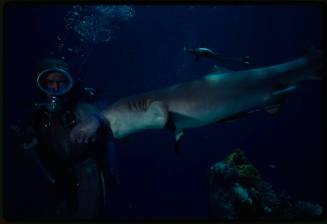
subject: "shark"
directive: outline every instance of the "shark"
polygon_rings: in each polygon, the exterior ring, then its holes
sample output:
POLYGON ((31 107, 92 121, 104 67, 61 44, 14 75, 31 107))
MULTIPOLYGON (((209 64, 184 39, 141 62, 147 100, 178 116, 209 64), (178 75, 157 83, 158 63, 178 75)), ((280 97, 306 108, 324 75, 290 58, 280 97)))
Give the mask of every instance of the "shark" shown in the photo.
POLYGON ((204 76, 199 79, 127 97, 122 98, 107 107, 100 112, 110 127, 113 137, 117 139, 122 139, 134 133, 149 129, 167 129, 173 132, 175 136, 176 142, 180 141, 185 129, 194 128, 211 124, 233 121, 254 112, 264 110, 272 114, 276 113, 289 94, 295 91, 300 83, 307 80, 319 80, 321 76, 323 69, 322 55, 321 51, 317 50, 308 54, 284 63, 269 66, 236 71, 232 71, 225 69, 217 69, 204 76))
POLYGON ((211 50, 207 48, 202 47, 196 48, 188 48, 184 47, 184 51, 188 52, 194 55, 195 56, 195 60, 197 61, 202 57, 223 61, 229 61, 240 62, 246 64, 250 64, 251 58, 252 57, 246 56, 239 58, 235 58, 223 56, 219 54, 214 52, 211 50))

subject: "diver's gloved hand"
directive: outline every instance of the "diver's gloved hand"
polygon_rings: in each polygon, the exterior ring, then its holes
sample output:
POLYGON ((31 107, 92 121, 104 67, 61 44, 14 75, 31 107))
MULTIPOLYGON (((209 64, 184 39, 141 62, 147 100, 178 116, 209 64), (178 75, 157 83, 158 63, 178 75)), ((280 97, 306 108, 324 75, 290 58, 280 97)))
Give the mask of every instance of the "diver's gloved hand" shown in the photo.
POLYGON ((73 143, 77 143, 79 144, 93 142, 97 139, 96 138, 97 132, 101 125, 101 120, 95 115, 91 116, 77 124, 72 130, 70 134, 70 138, 73 143))
POLYGON ((17 139, 17 142, 23 146, 22 148, 27 150, 33 148, 38 144, 38 139, 37 141, 36 135, 32 127, 23 127, 16 125, 11 125, 10 127, 11 131, 13 131, 17 139))

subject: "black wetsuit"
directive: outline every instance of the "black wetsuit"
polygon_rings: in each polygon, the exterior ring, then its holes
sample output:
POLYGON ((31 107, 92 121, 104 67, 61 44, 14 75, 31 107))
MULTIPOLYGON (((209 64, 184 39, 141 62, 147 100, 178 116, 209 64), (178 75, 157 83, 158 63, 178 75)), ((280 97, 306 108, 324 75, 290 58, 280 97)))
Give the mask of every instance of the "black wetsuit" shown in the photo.
POLYGON ((63 218, 94 218, 98 216, 102 209, 105 203, 106 181, 108 176, 104 168, 104 153, 108 144, 108 140, 106 131, 104 127, 100 127, 97 136, 97 140, 92 143, 86 143, 80 144, 71 142, 70 137, 70 133, 72 129, 78 122, 76 112, 81 102, 93 107, 93 102, 89 98, 89 93, 83 89, 74 99, 65 104, 64 109, 57 112, 49 112, 45 107, 38 107, 34 110, 32 122, 32 126, 38 140, 38 145, 33 149, 38 158, 38 164, 49 180, 54 182, 54 187, 57 201, 56 204, 56 217, 63 218))

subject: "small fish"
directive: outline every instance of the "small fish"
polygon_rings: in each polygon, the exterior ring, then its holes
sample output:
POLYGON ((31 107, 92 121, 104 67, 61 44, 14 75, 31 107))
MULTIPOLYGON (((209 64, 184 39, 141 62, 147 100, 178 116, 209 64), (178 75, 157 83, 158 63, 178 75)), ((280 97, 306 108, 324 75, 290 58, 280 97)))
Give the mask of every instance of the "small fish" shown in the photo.
POLYGON ((274 169, 278 168, 277 167, 275 164, 271 164, 270 163, 269 168, 274 169))
POLYGON ((184 51, 186 51, 194 55, 195 55, 195 59, 196 61, 199 60, 200 57, 204 57, 217 60, 227 61, 231 61, 240 62, 246 64, 250 64, 251 60, 252 61, 251 57, 247 56, 245 56, 241 58, 234 58, 222 56, 220 54, 216 53, 211 50, 207 48, 202 47, 196 48, 188 48, 184 47, 184 51))

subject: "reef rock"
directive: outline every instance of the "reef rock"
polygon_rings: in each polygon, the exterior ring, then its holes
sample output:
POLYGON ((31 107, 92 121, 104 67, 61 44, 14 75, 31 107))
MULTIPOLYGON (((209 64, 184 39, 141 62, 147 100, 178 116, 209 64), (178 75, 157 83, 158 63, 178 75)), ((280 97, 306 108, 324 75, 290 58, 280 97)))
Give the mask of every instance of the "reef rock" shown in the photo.
POLYGON ((302 201, 294 202, 286 192, 279 194, 273 190, 271 184, 262 180, 260 173, 254 165, 249 162, 243 151, 237 149, 222 161, 216 163, 210 168, 209 181, 210 196, 209 217, 215 219, 233 220, 240 219, 310 219, 321 218, 323 213, 323 209, 320 205, 302 201))

